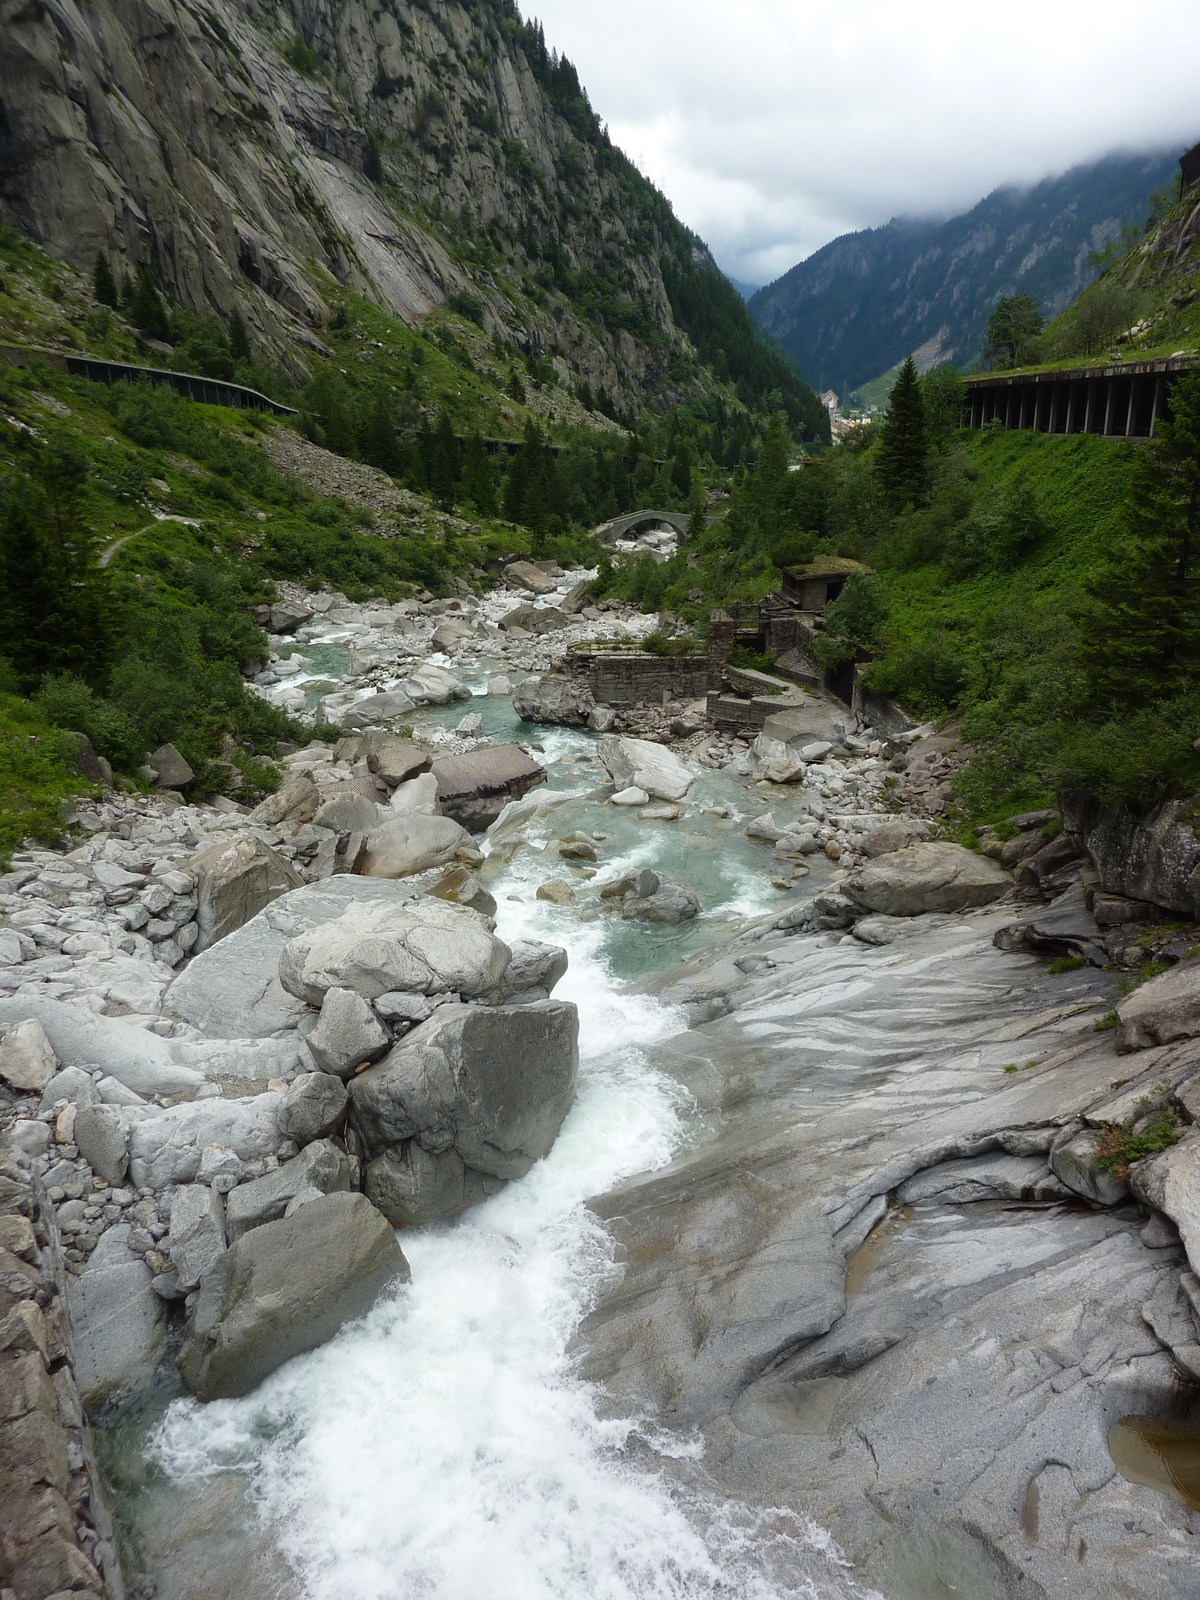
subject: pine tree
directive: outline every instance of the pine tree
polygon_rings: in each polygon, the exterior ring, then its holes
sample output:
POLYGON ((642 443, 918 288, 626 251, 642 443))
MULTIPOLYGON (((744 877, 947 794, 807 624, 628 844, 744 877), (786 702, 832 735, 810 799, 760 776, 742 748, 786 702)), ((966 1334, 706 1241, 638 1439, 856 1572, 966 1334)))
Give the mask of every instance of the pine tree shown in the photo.
POLYGON ((395 427, 390 407, 382 391, 376 389, 361 437, 361 455, 369 464, 394 476, 398 465, 398 454, 395 427))
POLYGON ((681 440, 676 448, 671 475, 672 485, 681 499, 686 503, 690 499, 692 478, 691 477, 691 462, 686 443, 681 440))
POLYGON ((117 284, 106 256, 98 250, 93 271, 93 292, 98 303, 113 310, 118 309, 119 303, 117 284))
POLYGON ((890 502, 899 507, 920 502, 927 490, 929 443, 919 376, 913 358, 910 354, 903 363, 889 398, 889 409, 876 455, 876 471, 890 502))
POLYGON ((136 327, 147 336, 163 341, 167 340, 170 330, 165 310, 151 279, 148 268, 144 265, 139 268, 136 282, 128 308, 131 319, 136 327))
POLYGON ((231 358, 236 362, 251 363, 251 351, 246 327, 239 309, 235 307, 230 320, 229 347, 231 358))
POLYGON ((452 511, 454 507, 456 470, 458 449, 449 412, 443 409, 435 436, 430 473, 430 488, 443 510, 452 511))
POLYGON ((472 501, 479 516, 488 518, 496 516, 497 504, 494 475, 482 437, 476 429, 468 439, 463 468, 463 484, 467 497, 472 501))

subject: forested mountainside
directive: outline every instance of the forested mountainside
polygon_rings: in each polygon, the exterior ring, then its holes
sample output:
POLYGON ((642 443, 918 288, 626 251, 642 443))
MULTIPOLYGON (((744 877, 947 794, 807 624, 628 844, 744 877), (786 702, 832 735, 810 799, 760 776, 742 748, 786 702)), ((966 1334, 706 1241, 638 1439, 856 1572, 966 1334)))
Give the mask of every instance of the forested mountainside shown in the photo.
POLYGON ((704 363, 732 382, 746 401, 777 395, 797 431, 820 434, 824 422, 815 398, 756 336, 741 299, 663 198, 610 143, 570 63, 547 48, 541 29, 524 23, 511 0, 394 0, 382 7, 314 0, 250 0, 240 7, 221 0, 103 0, 87 7, 66 0, 9 15, 0 65, 0 213, 53 254, 89 272, 99 251, 119 278, 143 266, 170 298, 227 323, 238 312, 255 346, 302 381, 328 347, 323 335, 340 285, 411 321, 456 298, 500 341, 561 365, 561 375, 623 415, 698 393, 704 363))
POLYGON ((1099 272, 1090 255, 1121 236, 1123 223, 1144 221, 1152 192, 1178 182, 1177 151, 1149 154, 1112 156, 1027 189, 999 188, 966 213, 945 222, 897 218, 882 227, 845 235, 818 251, 750 299, 751 314, 794 357, 803 376, 819 390, 832 385, 842 393, 883 374, 913 350, 922 369, 948 360, 965 369, 982 350, 988 317, 1001 295, 1033 294, 1048 319, 1065 310, 1099 272))

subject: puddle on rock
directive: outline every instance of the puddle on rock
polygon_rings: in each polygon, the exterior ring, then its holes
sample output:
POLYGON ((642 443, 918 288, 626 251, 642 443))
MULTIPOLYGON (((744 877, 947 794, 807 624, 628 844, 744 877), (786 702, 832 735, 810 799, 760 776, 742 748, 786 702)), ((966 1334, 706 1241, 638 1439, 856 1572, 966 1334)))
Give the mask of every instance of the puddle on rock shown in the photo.
POLYGON ((899 1205, 889 1211, 862 1243, 845 1258, 845 1291, 847 1302, 863 1291, 872 1271, 886 1248, 908 1225, 914 1213, 908 1205, 899 1205))
POLYGON ((1114 1423, 1108 1434, 1108 1449, 1114 1464, 1127 1481, 1156 1489, 1192 1509, 1200 1511, 1200 1427, 1193 1424, 1129 1414, 1114 1423))

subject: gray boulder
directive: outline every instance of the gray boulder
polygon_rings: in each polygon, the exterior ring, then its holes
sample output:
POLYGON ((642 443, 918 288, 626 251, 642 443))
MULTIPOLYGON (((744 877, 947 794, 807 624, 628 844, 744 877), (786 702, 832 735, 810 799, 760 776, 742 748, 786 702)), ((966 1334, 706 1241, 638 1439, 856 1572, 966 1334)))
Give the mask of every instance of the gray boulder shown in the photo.
POLYGON ((361 794, 341 793, 323 803, 318 809, 313 820, 315 826, 330 829, 339 834, 356 832, 366 835, 378 828, 386 813, 380 803, 361 794))
POLYGON ((861 910, 892 916, 913 916, 928 912, 956 912, 993 903, 1011 889, 1011 879, 996 863, 952 843, 922 842, 882 856, 853 870, 839 887, 844 897, 861 910))
POLYGON ((1098 1164, 1096 1152, 1099 1135, 1091 1130, 1085 1130, 1050 1149, 1049 1164, 1052 1171, 1072 1192, 1103 1205, 1116 1205, 1129 1195, 1128 1185, 1098 1164))
POLYGON ((85 1409, 92 1414, 107 1404, 150 1387, 167 1338, 165 1303, 151 1289, 152 1272, 142 1261, 130 1261, 110 1267, 89 1268, 70 1288, 68 1306, 75 1377, 85 1409))
POLYGON ((549 996, 568 968, 568 953, 561 947, 530 940, 518 940, 511 945, 511 959, 500 985, 489 998, 496 1004, 527 1004, 549 996))
POLYGON ((84 1158, 97 1174, 113 1184, 120 1184, 129 1166, 129 1134, 126 1120, 115 1106, 95 1104, 80 1107, 75 1118, 73 1138, 84 1158))
POLYGON ((347 1078, 362 1063, 376 1060, 390 1046, 390 1036, 368 1004, 360 995, 347 988, 331 987, 324 992, 318 1024, 307 1039, 308 1047, 316 1063, 328 1073, 347 1078))
MULTIPOLYGON (((307 1011, 306 1002, 283 989, 278 978, 279 957, 291 938, 337 918, 351 905, 367 902, 396 906, 416 901, 416 891, 391 881, 340 875, 292 891, 271 904, 248 923, 196 958, 173 982, 162 999, 164 1012, 192 1024, 211 1039, 265 1038, 294 1028, 307 1011)), ((127 1034, 131 1031, 125 1024, 111 1023, 127 1034)), ((148 1035, 164 1051, 166 1043, 148 1035)), ((63 1010, 77 1012, 79 1008, 63 1006, 63 1010)))
POLYGON ((302 1149, 313 1141, 341 1130, 344 1125, 349 1104, 349 1096, 343 1084, 327 1072, 305 1073, 295 1079, 279 1096, 278 1123, 281 1134, 292 1140, 302 1149))
POLYGON ((583 728, 588 725, 589 716, 595 705, 594 697, 585 683, 549 674, 539 679, 527 679, 514 689, 512 699, 513 709, 522 721, 583 728))
POLYGON ((471 844, 470 834, 451 818, 408 811, 389 818, 368 836, 361 874, 368 877, 401 878, 452 862, 458 850, 471 844))
POLYGON ((511 959, 509 949, 492 934, 489 922, 468 908, 427 898, 400 905, 360 904, 349 907, 339 918, 291 939, 279 957, 279 978, 284 989, 314 1005, 321 1005, 327 989, 346 988, 369 1000, 392 990, 429 994, 451 992, 473 997, 485 995, 499 984, 511 959))
POLYGON ((204 1081, 201 1073, 184 1064, 177 1055, 177 1044, 121 1020, 102 1016, 68 1002, 31 995, 0 1002, 0 1023, 20 1022, 32 1017, 40 1022, 60 1062, 99 1067, 129 1089, 143 1095, 194 1093, 204 1081))
POLYGON ((214 1098, 180 1104, 132 1125, 129 1136, 129 1172, 132 1185, 160 1190, 172 1184, 190 1184, 197 1178, 205 1148, 214 1144, 230 1149, 243 1163, 278 1153, 286 1140, 278 1125, 279 1092, 271 1092, 243 1099, 214 1098))
POLYGON ((1176 967, 1144 984, 1119 1002, 1117 1009, 1117 1048, 1121 1051, 1129 1051, 1200 1035, 1200 962, 1193 961, 1176 967))
POLYGON ((264 907, 288 891, 301 886, 303 880, 293 866, 254 835, 245 834, 227 843, 214 845, 194 856, 189 864, 196 881, 198 938, 195 951, 202 952, 251 920, 264 907))
POLYGON ((550 606, 541 608, 527 603, 517 606, 500 618, 499 626, 506 631, 518 629, 538 636, 558 631, 567 625, 568 619, 555 607, 550 606))
POLYGON ((366 1313, 389 1285, 408 1281, 411 1273, 390 1225, 362 1194, 332 1193, 310 1202, 292 1215, 251 1230, 239 1239, 204 1276, 178 1366, 189 1389, 201 1400, 244 1395, 286 1361, 327 1341, 347 1322, 366 1313))
POLYGON ((445 705, 458 700, 471 699, 471 691, 450 670, 426 662, 405 682, 404 689, 415 705, 445 705))
POLYGON ((898 817, 884 822, 868 833, 863 845, 863 853, 871 859, 905 849, 912 844, 928 839, 931 830, 928 824, 921 819, 909 817, 898 817))
POLYGON ((428 748, 412 740, 376 730, 365 735, 362 750, 370 771, 380 777, 390 789, 429 770, 433 754, 428 748))
POLYGON ((527 590, 539 596, 553 592, 557 588, 556 580, 529 561, 519 560, 510 563, 504 570, 504 581, 509 588, 527 590))
POLYGON ((238 1185, 229 1195, 225 1211, 226 1231, 231 1244, 248 1231, 283 1217, 298 1197, 351 1191, 351 1163, 344 1149, 326 1137, 309 1144, 298 1156, 259 1178, 238 1185))
POLYGON ((147 758, 147 764, 155 773, 157 786, 167 789, 181 789, 195 780, 195 774, 187 762, 173 744, 166 743, 147 758))
POLYGON ((694 919, 701 909, 698 897, 690 889, 666 880, 651 869, 645 868, 626 874, 601 888, 601 900, 615 905, 625 917, 672 925, 694 919))
POLYGON ((35 1017, 25 1021, 13 1024, 0 1042, 0 1079, 19 1092, 41 1091, 47 1086, 58 1070, 58 1058, 40 1022, 35 1017))
POLYGON ((272 632, 280 635, 292 633, 303 624, 311 619, 313 615, 312 609, 301 601, 282 601, 270 606, 269 623, 272 632))
MULTIPOLYGON (((351 1084, 352 1122, 372 1163, 390 1151, 393 1163, 411 1139, 435 1156, 454 1148, 466 1168, 493 1179, 521 1177, 550 1149, 573 1098, 578 1064, 578 1018, 575 1005, 548 1000, 521 1007, 469 1007, 447 1004, 351 1084)), ((367 1190, 377 1192, 380 1180, 368 1171, 367 1190)))
POLYGON ((503 1180, 488 1178, 467 1168, 454 1147, 436 1153, 426 1150, 414 1139, 404 1145, 387 1151, 369 1166, 365 1175, 365 1191, 369 1199, 395 1227, 417 1227, 458 1214, 503 1187, 503 1180))
POLYGON ((299 772, 288 777, 279 789, 259 803, 251 812, 248 819, 249 823, 276 826, 286 820, 300 821, 312 817, 317 809, 320 797, 315 783, 308 772, 299 772))
POLYGON ((1162 1152, 1135 1163, 1130 1170, 1130 1187, 1138 1200, 1171 1218, 1178 1228, 1193 1270, 1200 1264, 1200 1132, 1193 1127, 1178 1142, 1162 1152))
POLYGON ((186 1291, 196 1287, 203 1273, 226 1249, 226 1230, 225 1209, 220 1195, 211 1188, 198 1184, 179 1185, 172 1202, 170 1214, 169 1255, 177 1274, 179 1287, 186 1291))
POLYGON ((350 730, 366 729, 387 724, 413 711, 416 705, 405 688, 361 694, 353 690, 339 691, 322 697, 318 703, 315 718, 316 726, 338 726, 350 730))

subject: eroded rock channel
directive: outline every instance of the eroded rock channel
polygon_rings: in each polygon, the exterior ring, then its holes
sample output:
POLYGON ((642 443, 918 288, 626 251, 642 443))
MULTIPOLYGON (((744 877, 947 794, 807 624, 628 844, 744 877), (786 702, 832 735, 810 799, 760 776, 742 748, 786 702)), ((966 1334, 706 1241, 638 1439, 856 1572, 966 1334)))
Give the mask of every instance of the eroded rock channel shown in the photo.
MULTIPOLYGON (((486 1570, 494 1595, 783 1595, 1173 1596, 1195 1589, 1196 1495, 1187 1457, 1200 1364, 1199 1201, 1200 987, 1183 906, 1156 909, 1153 867, 1113 876, 1111 826, 1042 814, 970 852, 933 837, 954 738, 919 729, 889 739, 812 696, 789 728, 741 740, 707 730, 701 702, 595 730, 517 721, 503 655, 417 611, 403 635, 414 653, 440 628, 447 664, 404 679, 412 739, 371 726, 289 757, 286 783, 255 810, 112 795, 80 816, 90 838, 68 854, 21 854, 1 886, 0 1065, 6 1091, 1 1352, 12 1491, 41 1504, 38 1538, 3 1545, 12 1594, 404 1596, 466 1593, 486 1570), (1168 970, 1122 999, 1116 975, 1151 954, 1168 970), (22 1457, 13 1441, 43 1413, 61 1441, 22 1457), (30 1566, 42 1537, 68 1577, 49 1590, 30 1566)), ((289 691, 373 718, 397 684, 385 665, 348 691, 335 677, 289 691)), ((342 606, 329 622, 280 616, 316 653, 357 622, 342 606)), ((1188 881, 1173 834, 1170 878, 1188 881)))

